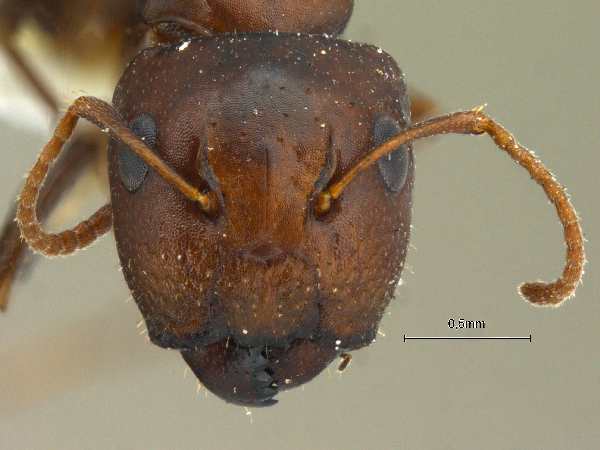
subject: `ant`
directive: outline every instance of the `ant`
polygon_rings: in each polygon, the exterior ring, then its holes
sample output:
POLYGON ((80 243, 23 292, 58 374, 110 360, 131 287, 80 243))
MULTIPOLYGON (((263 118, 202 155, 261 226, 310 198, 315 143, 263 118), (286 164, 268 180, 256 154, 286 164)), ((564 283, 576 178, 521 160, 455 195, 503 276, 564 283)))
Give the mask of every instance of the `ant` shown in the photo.
MULTIPOLYGON (((300 10, 291 2, 281 2, 267 9, 264 0, 228 2, 219 1, 189 2, 127 0, 63 0, 59 1, 39 0, 0 0, 0 48, 18 70, 53 117, 59 117, 61 102, 31 66, 18 44, 18 37, 21 30, 32 23, 39 29, 54 50, 85 64, 91 59, 106 68, 124 67, 141 48, 150 45, 173 42, 192 35, 208 36, 215 32, 230 31, 266 31, 273 29, 292 32, 298 30, 309 33, 342 32, 352 13, 353 2, 347 0, 331 2, 325 14, 318 13, 317 3, 300 10), (271 9, 270 17, 264 17, 258 12, 271 9)), ((105 138, 86 130, 79 133, 69 142, 55 168, 51 179, 47 180, 38 205, 41 218, 46 218, 72 184, 72 179, 89 165, 99 160, 106 146, 105 138)), ((0 229, 0 311, 6 310, 12 285, 19 271, 24 271, 26 246, 14 221, 16 206, 9 213, 6 221, 0 229)), ((431 100, 419 93, 412 92, 412 117, 425 117, 433 112, 434 106, 431 100)))
POLYGON ((414 173, 412 142, 440 134, 488 135, 496 145, 529 172, 553 203, 562 224, 567 245, 566 265, 561 277, 551 283, 524 283, 519 291, 531 304, 556 306, 573 295, 581 278, 585 259, 581 226, 564 188, 531 152, 480 108, 449 114, 412 124, 404 76, 393 59, 381 49, 335 38, 350 17, 352 1, 308 2, 284 1, 256 16, 261 1, 147 1, 143 15, 153 29, 156 44, 145 49, 130 62, 115 90, 112 105, 93 97, 80 97, 70 106, 28 176, 18 202, 17 219, 23 237, 32 249, 47 256, 68 255, 84 248, 113 227, 124 276, 146 322, 151 341, 161 347, 178 349, 199 380, 212 392, 231 403, 254 406, 274 405, 276 393, 308 382, 340 355, 343 371, 350 361, 349 352, 370 345, 400 277, 409 241, 414 173), (38 196, 50 169, 82 117, 110 134, 109 157, 110 202, 73 228, 59 233, 46 233, 37 217, 38 196))

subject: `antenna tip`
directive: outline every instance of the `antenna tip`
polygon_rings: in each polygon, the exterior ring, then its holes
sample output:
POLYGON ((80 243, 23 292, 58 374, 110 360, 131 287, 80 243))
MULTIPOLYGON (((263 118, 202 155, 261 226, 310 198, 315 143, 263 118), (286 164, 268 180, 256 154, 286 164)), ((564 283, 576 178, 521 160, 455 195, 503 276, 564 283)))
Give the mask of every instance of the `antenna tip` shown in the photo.
POLYGON ((522 297, 530 303, 536 306, 545 307, 556 307, 561 306, 563 302, 574 295, 574 289, 566 292, 554 283, 533 282, 531 283, 523 283, 519 288, 519 292, 522 297))

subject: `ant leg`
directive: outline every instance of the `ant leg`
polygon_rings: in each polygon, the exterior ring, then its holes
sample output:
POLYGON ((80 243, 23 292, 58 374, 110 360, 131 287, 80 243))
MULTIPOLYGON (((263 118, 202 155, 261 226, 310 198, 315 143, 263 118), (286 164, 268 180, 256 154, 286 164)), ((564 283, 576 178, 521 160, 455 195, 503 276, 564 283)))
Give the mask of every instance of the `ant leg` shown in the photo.
MULTIPOLYGON (((38 203, 38 213, 42 220, 47 218, 63 195, 68 191, 77 175, 92 162, 95 153, 99 153, 100 145, 97 138, 91 139, 89 135, 79 135, 65 150, 57 162, 51 175, 44 185, 40 193, 40 199, 38 203), (95 146, 96 152, 82 151, 83 147, 89 147, 95 146)), ((27 244, 22 240, 18 226, 15 219, 16 213, 16 202, 0 231, 0 311, 4 311, 7 306, 11 288, 18 274, 26 272, 32 262, 27 256, 27 244)))
POLYGON ((58 103, 50 92, 49 88, 45 85, 33 69, 27 62, 19 51, 8 38, 0 39, 0 45, 5 51, 7 55, 17 67, 44 103, 51 111, 54 115, 58 115, 59 107, 58 103))
POLYGON ((13 207, 10 212, 9 215, 2 228, 2 233, 0 236, 0 311, 5 311, 10 293, 11 288, 18 269, 22 262, 26 245, 20 238, 20 233, 17 225, 14 219, 17 207, 13 207))
POLYGON ((43 149, 27 178, 19 200, 17 211, 17 221, 23 238, 32 249, 47 256, 67 255, 88 246, 99 237, 108 232, 112 225, 112 211, 110 203, 104 206, 73 228, 59 233, 45 233, 38 219, 37 210, 41 188, 48 174, 50 166, 62 151, 65 143, 71 135, 80 117, 87 119, 99 127, 108 131, 112 137, 121 141, 140 157, 164 179, 191 200, 198 202, 205 212, 213 212, 215 203, 214 196, 202 194, 171 169, 156 155, 130 129, 123 125, 112 106, 101 100, 91 97, 80 97, 73 103, 57 126, 53 136, 43 149))
POLYGON ((435 102, 431 98, 420 92, 415 90, 410 90, 409 95, 411 102, 411 119, 413 123, 417 123, 422 121, 430 117, 435 113, 437 108, 435 102))
POLYGON ((562 225, 567 249, 566 254, 566 263, 561 277, 551 283, 536 282, 522 284, 519 289, 522 296, 532 303, 538 305, 549 305, 556 306, 572 296, 582 277, 585 258, 582 232, 578 217, 570 201, 565 189, 533 153, 519 144, 511 134, 499 124, 481 112, 482 107, 471 111, 461 112, 431 119, 415 125, 373 150, 348 171, 341 179, 326 189, 320 194, 315 206, 317 215, 325 213, 330 209, 332 200, 339 198, 346 186, 361 172, 368 168, 379 159, 409 142, 421 138, 447 133, 477 135, 485 133, 489 135, 499 148, 508 153, 510 157, 528 171, 531 176, 544 190, 548 198, 554 205, 562 225))

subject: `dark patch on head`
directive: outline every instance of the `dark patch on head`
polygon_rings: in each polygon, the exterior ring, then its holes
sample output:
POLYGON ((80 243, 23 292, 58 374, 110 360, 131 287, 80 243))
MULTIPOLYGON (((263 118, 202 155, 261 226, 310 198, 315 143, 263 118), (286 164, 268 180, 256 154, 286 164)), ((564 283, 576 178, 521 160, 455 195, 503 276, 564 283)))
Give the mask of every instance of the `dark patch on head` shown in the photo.
MULTIPOLYGON (((392 192, 396 193, 401 191, 407 179, 409 164, 409 145, 403 145, 378 161, 379 170, 383 178, 387 188, 392 192)), ((373 134, 375 147, 379 146, 404 130, 397 121, 390 116, 384 115, 377 118, 375 122, 373 134)))
MULTIPOLYGON (((132 193, 138 190, 142 184, 147 174, 149 169, 147 165, 141 158, 125 145, 121 144, 118 151, 118 167, 121 180, 126 189, 132 193)), ((146 143, 149 148, 154 149, 157 142, 157 128, 154 120, 152 116, 148 114, 141 114, 131 121, 129 125, 131 130, 146 143)))

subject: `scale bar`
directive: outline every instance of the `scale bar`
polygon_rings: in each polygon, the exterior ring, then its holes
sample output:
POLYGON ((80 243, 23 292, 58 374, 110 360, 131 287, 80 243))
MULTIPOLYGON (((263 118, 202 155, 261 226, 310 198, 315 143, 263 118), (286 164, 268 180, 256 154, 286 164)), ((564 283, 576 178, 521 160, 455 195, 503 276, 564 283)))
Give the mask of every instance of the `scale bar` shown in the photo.
POLYGON ((408 340, 524 340, 532 342, 532 335, 526 336, 410 336, 404 335, 404 343, 408 340))

